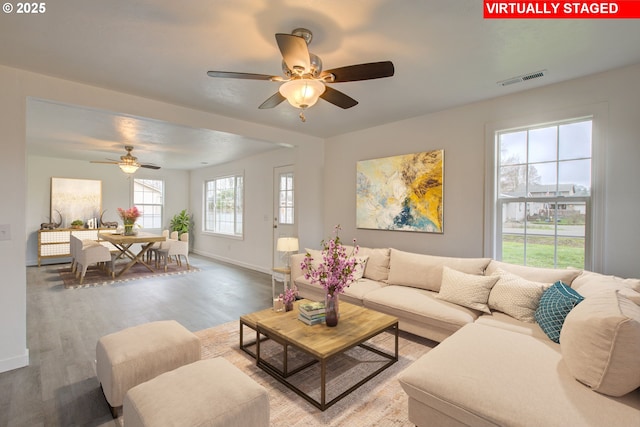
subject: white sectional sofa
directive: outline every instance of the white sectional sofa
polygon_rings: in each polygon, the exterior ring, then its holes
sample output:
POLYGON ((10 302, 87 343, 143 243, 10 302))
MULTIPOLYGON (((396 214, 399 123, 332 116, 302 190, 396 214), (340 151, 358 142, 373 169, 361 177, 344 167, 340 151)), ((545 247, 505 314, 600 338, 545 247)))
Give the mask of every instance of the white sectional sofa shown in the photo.
MULTIPOLYGON (((518 266, 483 258, 460 258, 423 255, 385 248, 361 248, 358 256, 366 261, 363 277, 346 289, 340 299, 396 316, 401 330, 439 342, 437 346, 400 374, 398 378, 409 399, 409 420, 419 426, 628 426, 640 424, 640 280, 618 278, 575 269, 548 269, 518 266)), ((323 289, 305 279, 301 266, 304 254, 295 254, 291 260, 292 278, 302 297, 321 301, 324 297, 323 289)), ((311 251, 312 256, 319 259, 320 252, 311 251)))

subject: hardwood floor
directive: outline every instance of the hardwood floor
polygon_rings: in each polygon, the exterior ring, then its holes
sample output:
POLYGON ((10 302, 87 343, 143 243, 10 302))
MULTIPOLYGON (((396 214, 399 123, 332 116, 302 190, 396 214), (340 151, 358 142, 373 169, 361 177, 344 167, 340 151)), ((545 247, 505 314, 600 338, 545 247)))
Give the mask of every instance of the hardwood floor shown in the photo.
POLYGON ((115 426, 95 375, 95 345, 100 336, 131 326, 157 320, 174 319, 193 332, 237 319, 240 315, 269 307, 271 303, 271 279, 269 275, 213 261, 207 258, 190 255, 190 262, 202 271, 184 275, 139 280, 104 286, 72 290, 64 288, 57 272, 61 265, 27 267, 27 339, 30 357, 30 366, 0 374, 0 426, 14 427, 57 426, 115 426))

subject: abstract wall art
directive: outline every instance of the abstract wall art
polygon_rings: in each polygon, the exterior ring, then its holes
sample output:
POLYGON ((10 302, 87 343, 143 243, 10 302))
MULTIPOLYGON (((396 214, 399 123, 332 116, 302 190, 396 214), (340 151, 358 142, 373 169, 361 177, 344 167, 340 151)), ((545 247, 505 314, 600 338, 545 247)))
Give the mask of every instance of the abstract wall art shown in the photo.
POLYGON ((59 213, 62 217, 62 228, 66 228, 70 226, 71 222, 78 219, 84 221, 100 217, 101 209, 101 186, 102 182, 99 180, 59 178, 51 177, 51 215, 52 221, 58 221, 59 213))
POLYGON ((356 228, 437 233, 443 233, 443 209, 444 149, 426 152, 361 161, 357 161, 356 216, 356 228))

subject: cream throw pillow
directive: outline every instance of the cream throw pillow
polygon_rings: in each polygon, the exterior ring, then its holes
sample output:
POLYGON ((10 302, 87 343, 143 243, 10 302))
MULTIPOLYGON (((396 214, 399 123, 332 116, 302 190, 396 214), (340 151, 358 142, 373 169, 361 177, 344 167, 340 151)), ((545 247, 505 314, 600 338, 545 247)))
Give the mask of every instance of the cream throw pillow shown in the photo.
POLYGON ((353 275, 354 281, 356 281, 362 278, 364 274, 369 258, 368 256, 356 256, 357 264, 354 269, 353 275))
POLYGON ((587 297, 567 315, 560 334, 560 344, 563 360, 574 377, 594 390, 610 396, 622 396, 640 387, 640 307, 614 290, 587 297))
POLYGON ((490 309, 497 310, 502 312, 521 321, 531 323, 535 323, 535 312, 538 307, 540 299, 545 290, 551 286, 551 283, 545 283, 530 281, 499 268, 492 273, 492 276, 498 277, 498 281, 491 290, 488 301, 488 305, 490 309))
POLYGON ((499 278, 496 276, 483 276, 463 273, 443 265, 442 278, 442 282, 439 293, 435 296, 440 299, 466 307, 482 311, 486 313, 490 313, 487 303, 491 289, 499 278))

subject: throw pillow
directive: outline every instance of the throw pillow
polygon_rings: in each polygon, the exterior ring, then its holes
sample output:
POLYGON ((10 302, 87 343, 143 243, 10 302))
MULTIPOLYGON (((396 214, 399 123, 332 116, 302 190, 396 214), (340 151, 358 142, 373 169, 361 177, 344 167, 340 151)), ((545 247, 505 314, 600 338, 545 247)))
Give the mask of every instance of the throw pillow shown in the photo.
POLYGON ((496 276, 483 276, 464 273, 450 268, 446 266, 443 266, 441 287, 439 292, 436 296, 437 298, 466 307, 482 311, 486 313, 490 313, 487 303, 491 289, 499 278, 496 276))
POLYGON ((535 313, 535 319, 547 336, 556 343, 560 343, 560 333, 565 320, 570 311, 584 299, 581 295, 562 282, 558 281, 543 293, 538 307, 535 313))
POLYGON ((491 290, 488 301, 488 305, 490 309, 500 311, 508 315, 524 322, 535 323, 535 312, 538 307, 541 298, 546 288, 551 287, 550 283, 541 283, 527 280, 499 268, 494 271, 493 276, 497 276, 498 280, 495 285, 491 290))
POLYGON ((561 331, 561 350, 563 359, 572 375, 579 381, 601 393, 618 397, 633 391, 640 386, 640 307, 615 290, 609 290, 587 298, 570 312, 561 331))
POLYGON ((353 274, 354 281, 356 281, 362 278, 364 274, 369 257, 367 256, 358 256, 356 257, 357 261, 357 265, 355 267, 353 274))

